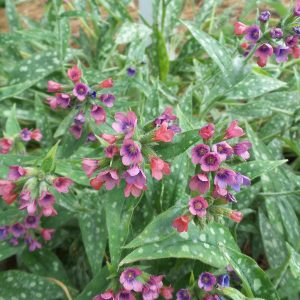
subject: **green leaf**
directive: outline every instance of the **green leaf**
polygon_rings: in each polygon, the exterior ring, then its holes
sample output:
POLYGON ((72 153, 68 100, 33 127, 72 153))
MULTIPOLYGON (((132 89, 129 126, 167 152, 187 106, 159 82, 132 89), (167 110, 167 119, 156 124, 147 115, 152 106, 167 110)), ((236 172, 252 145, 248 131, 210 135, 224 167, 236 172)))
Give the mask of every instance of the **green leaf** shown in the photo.
POLYGON ((154 148, 157 153, 164 159, 170 159, 175 157, 186 151, 188 149, 194 144, 198 141, 200 141, 200 138, 198 134, 199 129, 194 129, 196 130, 192 130, 188 131, 175 135, 174 140, 172 143, 166 143, 159 145, 154 148))
POLYGON ((148 27, 143 24, 134 23, 130 22, 124 22, 118 31, 115 42, 117 44, 125 44, 133 42, 136 40, 146 40, 150 37, 151 33, 151 31, 148 27))
POLYGON ((67 284, 70 283, 63 265, 59 258, 49 249, 44 248, 37 251, 29 252, 28 250, 24 251, 20 257, 20 261, 33 273, 37 275, 54 278, 67 284))
POLYGON ((287 243, 286 245, 290 255, 290 260, 289 264, 291 272, 295 278, 299 278, 300 276, 300 254, 296 252, 296 250, 291 246, 287 243))
POLYGON ((9 24, 10 31, 14 31, 20 29, 20 21, 19 16, 16 10, 16 8, 14 2, 16 1, 12 0, 5 0, 5 9, 6 17, 8 21, 8 26, 9 24))
POLYGON ((234 166, 232 166, 232 169, 250 178, 250 179, 254 179, 260 176, 265 173, 267 173, 281 165, 287 162, 287 160, 269 161, 260 161, 256 160, 256 161, 245 162, 234 166))
POLYGON ((11 137, 18 136, 21 130, 21 128, 16 117, 16 105, 14 104, 11 110, 10 115, 7 119, 5 128, 5 132, 8 137, 11 137))
MULTIPOLYGON (((10 245, 8 241, 0 241, 0 261, 2 261, 12 256, 17 254, 17 253, 21 252, 21 251, 23 247, 19 246, 15 247, 15 246, 10 245)), ((7 223, 3 225, 6 225, 11 223, 7 223)), ((0 294, 1 296, 1 292, 0 290, 0 294)))
POLYGON ((233 249, 227 248, 229 247, 219 246, 225 258, 230 265, 235 271, 241 280, 242 280, 245 291, 248 297, 260 297, 264 299, 270 299, 274 300, 279 299, 275 289, 270 280, 266 274, 257 264, 253 259, 233 249))
POLYGON ((55 165, 56 153, 58 148, 59 140, 49 151, 46 156, 43 160, 41 166, 42 170, 46 173, 51 172, 55 170, 55 165))
POLYGON ((20 299, 48 299, 50 300, 65 299, 65 295, 63 289, 55 283, 51 282, 48 278, 20 271, 7 271, 0 273, 0 280, 1 284, 0 295, 0 299, 11 300, 16 299, 16 295, 20 296, 20 299))
POLYGON ((241 293, 241 292, 234 288, 229 287, 223 288, 220 287, 220 289, 224 295, 228 297, 233 300, 265 300, 261 298, 251 298, 247 297, 241 293))
POLYGON ((90 265, 94 275, 97 274, 102 267, 103 256, 105 251, 107 239, 107 232, 105 224, 105 216, 103 206, 99 201, 98 195, 96 193, 92 194, 90 193, 82 198, 82 203, 85 208, 89 208, 90 211, 81 213, 78 215, 79 223, 80 228, 85 249, 90 265))
POLYGON ((69 128, 73 120, 73 119, 77 113, 77 111, 75 110, 71 110, 67 115, 60 123, 58 127, 55 132, 53 137, 56 138, 57 138, 65 134, 69 128))

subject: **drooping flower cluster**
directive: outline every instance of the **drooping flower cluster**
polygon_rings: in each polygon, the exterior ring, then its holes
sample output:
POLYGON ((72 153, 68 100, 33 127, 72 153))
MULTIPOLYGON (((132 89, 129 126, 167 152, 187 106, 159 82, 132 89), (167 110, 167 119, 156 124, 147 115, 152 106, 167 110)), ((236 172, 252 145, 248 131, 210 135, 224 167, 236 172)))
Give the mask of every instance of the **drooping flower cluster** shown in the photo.
POLYGON ((167 108, 160 116, 146 125, 142 128, 138 128, 138 121, 135 113, 130 111, 129 113, 117 112, 114 117, 116 121, 112 123, 112 127, 117 134, 113 135, 104 133, 97 137, 104 146, 104 157, 97 159, 84 158, 82 164, 83 169, 88 177, 92 177, 95 172, 99 171, 96 177, 92 178, 90 183, 93 188, 99 190, 104 184, 107 190, 112 190, 114 187, 119 185, 122 179, 127 183, 124 190, 125 198, 131 195, 138 198, 146 188, 147 179, 144 170, 145 167, 149 167, 153 177, 157 180, 161 180, 163 176, 170 174, 170 165, 159 157, 152 148, 159 143, 165 143, 172 142, 175 134, 180 132, 180 128, 174 123, 177 118, 172 112, 172 108, 167 108))
POLYGON ((203 141, 203 143, 198 144, 192 148, 191 152, 192 156, 192 163, 196 165, 196 174, 190 180, 189 187, 193 196, 189 201, 188 213, 179 217, 174 220, 172 225, 179 232, 188 231, 188 225, 192 218, 197 222, 204 224, 214 217, 224 216, 229 218, 236 222, 240 222, 242 218, 242 213, 224 207, 227 203, 236 202, 236 199, 231 190, 239 193, 241 185, 247 186, 251 183, 249 178, 227 167, 228 163, 238 157, 242 160, 248 160, 250 155, 248 151, 251 147, 251 143, 246 140, 230 145, 227 141, 231 139, 241 137, 245 134, 242 128, 238 127, 238 123, 235 119, 230 125, 226 132, 214 138, 215 128, 214 124, 209 124, 200 129, 199 134, 203 141))
POLYGON ((257 58, 257 64, 261 67, 266 66, 268 60, 273 54, 277 63, 288 61, 288 56, 290 55, 294 58, 300 58, 300 49, 298 42, 300 35, 300 24, 299 20, 300 2, 297 1, 294 11, 288 17, 281 21, 277 27, 269 28, 268 21, 271 16, 270 11, 263 11, 258 18, 260 25, 256 24, 248 26, 241 22, 236 22, 234 25, 234 31, 236 35, 240 36, 240 35, 244 36, 245 41, 240 45, 245 51, 243 56, 248 56, 250 53, 257 58))
POLYGON ((163 280, 164 276, 162 275, 156 276, 148 274, 144 272, 137 268, 126 268, 121 274, 119 280, 121 287, 119 291, 115 294, 113 290, 108 290, 103 293, 98 295, 93 298, 93 300, 102 300, 106 299, 117 300, 136 300, 135 293, 140 294, 143 300, 152 300, 156 299, 160 296, 167 300, 172 299, 172 295, 174 290, 171 286, 163 286, 163 280))
MULTIPOLYGON (((105 80, 100 83, 89 86, 84 79, 82 70, 76 65, 67 71, 67 74, 72 84, 65 85, 52 81, 48 81, 48 92, 55 93, 55 95, 47 98, 47 101, 52 109, 55 110, 59 108, 66 109, 75 108, 78 112, 73 119, 73 123, 69 129, 70 133, 77 139, 81 137, 85 123, 92 121, 96 123, 96 125, 100 125, 106 122, 106 112, 103 106, 110 108, 113 106, 116 99, 114 95, 108 91, 113 87, 115 82, 110 78, 105 80)), ((93 133, 91 131, 87 139, 93 141, 95 140, 93 133)))
POLYGON ((68 193, 70 185, 74 183, 71 179, 64 177, 56 177, 52 175, 46 174, 35 168, 25 168, 15 165, 9 167, 9 171, 7 179, 0 179, 0 195, 6 204, 11 205, 17 201, 18 209, 24 212, 20 220, 10 225, 0 227, 0 240, 4 240, 8 239, 10 243, 15 246, 19 244, 21 239, 29 246, 29 250, 32 251, 42 246, 38 238, 38 234, 45 241, 51 240, 54 229, 41 228, 40 221, 42 217, 50 217, 58 214, 54 207, 56 200, 51 190, 55 190, 60 193, 68 193))
POLYGON ((42 138, 43 137, 41 131, 38 129, 30 130, 27 128, 25 128, 21 130, 19 134, 13 137, 6 137, 0 138, 0 154, 7 154, 12 151, 13 151, 16 145, 20 142, 24 142, 26 143, 30 141, 35 141, 40 142, 42 138))

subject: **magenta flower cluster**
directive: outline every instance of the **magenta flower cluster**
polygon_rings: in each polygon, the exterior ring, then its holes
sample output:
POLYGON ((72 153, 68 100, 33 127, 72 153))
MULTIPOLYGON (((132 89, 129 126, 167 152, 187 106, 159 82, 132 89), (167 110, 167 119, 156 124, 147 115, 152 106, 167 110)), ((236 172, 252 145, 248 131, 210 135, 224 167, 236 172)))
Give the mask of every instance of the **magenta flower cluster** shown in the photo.
POLYGON ((199 134, 204 142, 194 146, 191 151, 191 156, 192 163, 196 165, 196 174, 190 179, 189 188, 194 196, 189 201, 189 210, 188 214, 179 217, 174 220, 172 225, 179 232, 187 231, 189 222, 193 218, 205 220, 208 212, 212 215, 221 215, 228 217, 236 222, 240 222, 243 215, 239 212, 230 210, 219 205, 215 205, 215 200, 222 200, 222 205, 232 202, 236 202, 235 197, 231 190, 239 192, 242 185, 248 186, 252 183, 249 178, 228 168, 227 164, 236 157, 245 160, 249 159, 250 155, 248 151, 251 147, 251 143, 246 140, 230 145, 227 141, 231 139, 241 137, 245 134, 242 128, 238 127, 238 123, 235 119, 226 130, 226 132, 214 138, 215 134, 215 125, 209 124, 200 129, 199 134), (226 167, 222 165, 226 163, 226 167), (219 141, 214 143, 213 141, 219 141))
POLYGON ((51 240, 54 229, 41 228, 40 221, 42 217, 50 217, 58 214, 54 207, 56 200, 51 190, 55 190, 60 193, 68 193, 70 185, 74 184, 71 179, 64 177, 56 177, 45 174, 34 168, 25 168, 15 165, 9 167, 8 179, 0 180, 0 195, 6 204, 10 205, 17 201, 19 210, 26 212, 26 216, 21 218, 22 220, 10 225, 0 227, 0 240, 4 240, 9 239, 10 244, 17 246, 22 238, 28 246, 30 251, 43 247, 38 237, 39 236, 46 241, 51 240))
POLYGON ((111 190, 117 186, 119 186, 122 179, 125 183, 124 195, 128 198, 131 194, 134 197, 139 197, 143 191, 147 189, 147 179, 144 170, 145 167, 150 168, 152 177, 160 181, 164 175, 170 175, 170 165, 159 157, 152 148, 158 143, 163 143, 172 142, 175 134, 181 131, 175 122, 177 118, 172 112, 172 108, 167 108, 161 115, 146 126, 138 129, 138 121, 135 113, 131 111, 126 113, 122 112, 117 112, 114 117, 115 121, 111 125, 116 134, 114 135, 105 133, 101 134, 97 138, 104 147, 104 157, 97 159, 85 158, 82 162, 82 167, 88 177, 92 177, 95 172, 99 171, 97 175, 89 181, 94 189, 98 190, 104 185, 107 190, 111 190))
MULTIPOLYGON (((78 139, 82 136, 84 123, 87 121, 93 120, 98 126, 106 122, 106 111, 104 107, 110 108, 113 106, 116 99, 114 95, 106 91, 114 86, 114 82, 111 78, 107 79, 96 85, 90 86, 84 81, 82 70, 76 65, 67 71, 67 73, 72 85, 64 85, 60 83, 52 81, 48 81, 48 92, 55 93, 55 96, 51 96, 46 99, 52 109, 55 110, 59 108, 64 109, 74 108, 79 111, 75 116, 72 124, 69 130, 72 135, 77 139, 78 139)), ((93 141, 96 139, 91 131, 88 137, 88 141, 93 141)))
POLYGON ((273 54, 277 63, 286 62, 290 54, 294 58, 300 58, 300 48, 298 44, 300 33, 300 24, 298 19, 300 8, 300 4, 297 2, 293 13, 285 20, 289 20, 288 24, 285 22, 280 22, 280 27, 268 28, 268 21, 271 16, 270 11, 263 11, 258 18, 260 25, 255 24, 248 26, 241 22, 236 22, 234 25, 234 33, 239 36, 242 35, 246 41, 241 44, 241 46, 245 51, 243 56, 248 56, 251 52, 257 59, 257 64, 261 67, 266 66, 268 60, 273 54))

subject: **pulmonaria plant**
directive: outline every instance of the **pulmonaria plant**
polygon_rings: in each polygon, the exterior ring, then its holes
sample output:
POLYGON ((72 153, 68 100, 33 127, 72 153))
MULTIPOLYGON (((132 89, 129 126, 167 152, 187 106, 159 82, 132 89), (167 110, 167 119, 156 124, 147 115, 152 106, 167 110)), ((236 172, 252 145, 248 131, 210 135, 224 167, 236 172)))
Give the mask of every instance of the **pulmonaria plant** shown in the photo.
POLYGON ((172 108, 168 107, 161 115, 147 124, 143 127, 139 127, 138 120, 135 113, 131 111, 126 113, 118 112, 114 115, 115 121, 111 124, 115 132, 115 135, 104 133, 96 137, 104 147, 103 156, 97 159, 87 158, 83 159, 82 163, 82 167, 88 177, 92 177, 95 172, 97 172, 97 176, 90 180, 90 184, 94 189, 98 190, 104 185, 107 190, 112 190, 114 187, 119 186, 122 180, 125 182, 124 194, 126 198, 131 195, 138 198, 147 187, 147 178, 145 173, 145 169, 150 169, 152 177, 160 181, 164 175, 170 175, 170 164, 162 160, 154 150, 154 146, 159 144, 172 142, 175 134, 181 131, 179 127, 175 122, 177 118, 172 112, 172 108))
POLYGON ((226 130, 215 137, 215 127, 212 123, 201 128, 199 134, 203 142, 194 146, 191 151, 191 156, 192 163, 196 165, 195 171, 195 175, 190 178, 189 185, 192 196, 188 202, 188 208, 185 214, 178 217, 173 221, 172 226, 179 232, 184 232, 188 231, 189 222, 193 219, 202 226, 211 221, 218 221, 220 217, 226 217, 236 222, 240 222, 243 216, 241 212, 232 210, 225 205, 236 202, 234 192, 239 192, 241 186, 248 186, 251 182, 248 177, 229 168, 229 164, 236 159, 243 160, 249 159, 250 155, 248 151, 251 147, 251 143, 246 140, 230 144, 228 140, 245 136, 243 129, 238 126, 238 121, 234 120, 226 130))
POLYGON ((28 142, 33 141, 40 142, 43 136, 40 130, 38 129, 29 130, 28 128, 23 128, 19 133, 14 136, 12 136, 0 138, 0 154, 7 154, 11 152, 18 153, 19 145, 20 144, 22 144, 22 148, 27 145, 28 142))
MULTIPOLYGON (((47 98, 47 102, 53 110, 60 109, 75 109, 77 112, 73 119, 73 123, 69 129, 70 132, 76 140, 81 138, 83 132, 85 123, 89 124, 94 121, 96 125, 100 125, 106 122, 106 111, 104 107, 109 108, 113 107, 116 97, 109 91, 114 85, 114 81, 110 78, 96 84, 88 84, 84 78, 82 70, 75 65, 70 69, 68 69, 67 74, 70 80, 70 83, 65 85, 54 81, 48 81, 48 92, 56 94, 47 98)), ((95 138, 91 128, 93 126, 87 126, 90 132, 88 136, 88 141, 94 141, 95 138)))
POLYGON ((14 165, 9 167, 8 175, 6 179, 0 179, 0 195, 7 205, 16 205, 23 213, 17 222, 0 227, 0 240, 9 240, 10 245, 17 246, 23 239, 29 248, 30 252, 42 247, 41 240, 47 241, 51 239, 55 229, 47 228, 42 228, 40 222, 43 217, 49 217, 56 216, 57 212, 55 208, 56 199, 54 195, 55 192, 62 193, 68 193, 70 186, 74 183, 71 179, 64 177, 60 177, 50 172, 43 172, 40 168, 32 167, 25 167, 14 165))
POLYGON ((265 67, 269 58, 274 56, 277 63, 285 62, 288 61, 290 55, 294 58, 300 58, 300 49, 298 43, 300 32, 300 24, 299 20, 300 2, 297 1, 294 9, 288 16, 283 19, 274 27, 269 27, 269 20, 272 14, 268 11, 262 11, 258 18, 258 24, 254 24, 249 26, 241 22, 236 22, 234 25, 234 33, 239 36, 244 36, 244 42, 240 45, 244 50, 244 56, 249 59, 252 55, 257 58, 257 64, 261 67, 265 67))

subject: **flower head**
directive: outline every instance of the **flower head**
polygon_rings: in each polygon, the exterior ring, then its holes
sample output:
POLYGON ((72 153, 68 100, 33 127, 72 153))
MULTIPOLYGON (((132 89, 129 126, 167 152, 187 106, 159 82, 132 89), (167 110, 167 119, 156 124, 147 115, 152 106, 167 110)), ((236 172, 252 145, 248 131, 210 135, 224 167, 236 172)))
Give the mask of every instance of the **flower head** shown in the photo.
POLYGON ((112 79, 110 78, 109 78, 105 80, 100 83, 100 87, 103 88, 110 88, 114 86, 114 83, 112 79))
POLYGON ((127 75, 130 77, 134 77, 136 74, 136 69, 131 67, 127 68, 127 75))
POLYGON ((276 58, 276 62, 278 63, 282 62, 286 62, 288 60, 288 56, 291 52, 291 50, 290 48, 285 46, 281 46, 279 45, 274 49, 274 53, 276 58))
POLYGON ((261 32, 259 26, 255 25, 250 25, 252 26, 247 27, 245 31, 245 39, 253 43, 255 43, 259 40, 261 36, 261 32))
POLYGON ((269 19, 271 15, 270 11, 266 11, 268 10, 261 12, 261 13, 258 19, 260 19, 258 20, 264 23, 266 23, 269 19))
POLYGON ((265 43, 261 45, 260 45, 256 51, 255 50, 254 56, 259 58, 258 59, 257 64, 261 67, 267 66, 266 65, 268 58, 268 57, 272 56, 273 52, 273 49, 271 45, 266 43, 265 43))
POLYGON ((27 129, 29 128, 25 128, 23 129, 22 129, 20 133, 20 137, 23 141, 27 142, 31 140, 31 134, 30 130, 27 129))
POLYGON ((226 131, 226 135, 225 135, 224 139, 230 139, 243 136, 244 134, 244 133, 243 129, 238 126, 238 122, 239 121, 235 120, 233 121, 232 121, 229 127, 226 131))
POLYGON ((270 35, 272 39, 281 39, 283 36, 283 32, 281 28, 272 28, 270 31, 270 35))
POLYGON ((170 167, 168 163, 157 157, 152 157, 150 160, 150 166, 152 174, 152 177, 156 179, 157 180, 161 180, 164 174, 165 175, 169 175, 170 173, 170 167))
POLYGON ((173 297, 174 288, 171 286, 164 286, 160 289, 160 293, 163 298, 167 300, 171 300, 173 297))
POLYGON ((12 181, 6 180, 1 180, 0 178, 0 196, 2 196, 3 200, 9 205, 13 203, 17 197, 19 195, 14 191, 16 187, 16 186, 12 181))
POLYGON ((217 295, 210 295, 208 294, 204 296, 202 300, 221 300, 221 298, 217 295))
POLYGON ((142 275, 142 271, 140 269, 134 268, 126 268, 121 274, 120 278, 120 282, 127 291, 132 291, 132 290, 136 292, 141 292, 143 288, 143 283, 137 278, 142 275))
POLYGON ((82 162, 82 168, 86 174, 88 176, 86 177, 91 177, 94 172, 96 171, 99 166, 99 161, 97 160, 86 158, 84 158, 82 162))
POLYGON ((86 85, 82 83, 77 83, 74 88, 73 91, 74 96, 76 96, 79 101, 84 101, 89 92, 89 87, 86 85))
POLYGON ((92 299, 95 300, 114 300, 114 294, 112 290, 108 290, 103 293, 99 295, 97 295, 92 299))
POLYGON ((122 163, 126 166, 128 166, 132 164, 137 164, 141 163, 143 159, 139 145, 133 141, 128 139, 125 139, 122 146, 120 150, 120 154, 122 157, 122 163))
POLYGON ((94 122, 98 125, 105 123, 106 119, 106 113, 104 109, 100 106, 93 104, 91 108, 91 113, 90 111, 91 117, 96 121, 94 122))
POLYGON ((240 186, 242 185, 246 185, 247 186, 251 185, 251 181, 250 178, 247 177, 239 173, 236 173, 234 180, 235 181, 231 184, 230 184, 233 189, 237 192, 241 191, 240 190, 240 186))
MULTIPOLYGON (((71 98, 69 94, 61 93, 60 94, 56 94, 56 105, 60 106, 61 108, 65 109, 70 106, 71 100, 71 98)), ((51 107, 51 102, 50 105, 51 107)))
POLYGON ((111 190, 117 185, 119 185, 120 181, 117 171, 112 169, 111 169, 100 172, 95 178, 90 181, 91 185, 94 189, 99 190, 102 186, 104 183, 107 190, 111 190))
POLYGON ((45 207, 46 208, 51 207, 53 206, 55 202, 55 198, 50 192, 44 191, 41 195, 39 199, 38 200, 39 204, 41 207, 45 207))
POLYGON ((146 188, 146 177, 143 171, 143 170, 136 166, 133 166, 124 173, 123 176, 126 182, 126 186, 124 192, 125 197, 129 197, 131 193, 134 197, 138 197, 140 196, 142 191, 147 189, 146 188))
POLYGON ((41 140, 43 136, 40 130, 41 129, 36 129, 32 131, 31 134, 31 139, 37 141, 37 142, 41 141, 41 140))
POLYGON ((70 133, 74 136, 75 139, 80 139, 83 130, 82 125, 73 124, 69 129, 70 133))
POLYGON ((220 157, 221 161, 224 161, 230 157, 233 153, 234 152, 232 147, 226 142, 221 142, 212 146, 212 148, 214 152, 218 153, 219 157, 220 157))
POLYGON ((70 69, 68 69, 67 73, 69 78, 74 82, 76 82, 80 81, 82 75, 82 71, 79 69, 77 65, 75 65, 70 69))
POLYGON ((176 300, 189 300, 191 299, 190 292, 189 293, 188 289, 180 289, 176 294, 176 300))
POLYGON ((29 250, 31 252, 32 252, 36 250, 37 249, 41 249, 42 247, 42 246, 37 240, 30 238, 29 240, 28 238, 29 250))
POLYGON ((300 34, 300 26, 295 26, 294 25, 293 30, 295 33, 295 34, 299 36, 300 34))
POLYGON ((1 154, 5 154, 9 153, 13 145, 14 141, 12 139, 6 138, 1 138, 0 141, 0 152, 1 154))
POLYGON ((16 223, 12 225, 9 230, 10 230, 10 231, 13 235, 14 237, 18 238, 25 234, 25 230, 24 226, 20 223, 16 223))
POLYGON ((111 144, 115 143, 117 139, 116 136, 108 134, 103 133, 103 134, 98 135, 104 140, 110 144, 111 144))
POLYGON ((229 287, 230 285, 230 278, 228 274, 221 274, 223 275, 219 275, 218 278, 218 284, 224 287, 229 287))
POLYGON ((210 147, 207 145, 203 144, 199 144, 193 147, 191 152, 192 154, 192 163, 195 164, 200 164, 200 162, 203 156, 209 152, 210 152, 210 147))
POLYGON ((61 84, 54 81, 48 81, 48 90, 46 91, 51 92, 57 92, 61 90, 61 84))
POLYGON ((239 223, 243 218, 243 214, 241 212, 237 211, 231 211, 230 216, 229 214, 229 218, 235 222, 239 223))
POLYGON ((143 286, 142 294, 143 300, 153 300, 158 298, 159 296, 160 290, 163 285, 162 281, 163 277, 164 276, 150 276, 150 278, 147 283, 143 286))
POLYGON ((192 191, 193 191, 197 190, 200 194, 204 194, 209 190, 210 186, 210 182, 206 174, 202 173, 200 174, 198 174, 192 177, 189 183, 189 186, 192 191))
POLYGON ((41 231, 41 235, 44 240, 47 241, 51 240, 52 238, 52 236, 55 231, 54 229, 47 229, 43 228, 41 231))
POLYGON ((7 238, 9 231, 8 232, 9 227, 7 226, 0 226, 0 241, 3 240, 5 240, 7 238))
POLYGON ((215 130, 215 125, 211 123, 210 123, 205 126, 204 126, 199 130, 199 134, 204 140, 208 140, 213 137, 215 130))
POLYGON ((154 134, 153 141, 160 142, 172 142, 173 138, 175 134, 175 132, 171 129, 168 128, 168 124, 165 120, 161 125, 162 126, 155 130, 154 134))
POLYGON ((218 187, 222 189, 226 189, 227 185, 231 185, 235 183, 236 173, 233 171, 229 169, 221 169, 217 171, 217 172, 214 179, 214 184, 218 186, 218 187))
POLYGON ((285 42, 286 46, 290 47, 294 47, 298 45, 298 43, 299 37, 295 35, 291 36, 286 37, 285 42))
POLYGON ((119 148, 115 145, 110 145, 104 149, 105 156, 109 158, 112 158, 119 153, 119 148))
POLYGON ((80 112, 74 117, 74 121, 76 125, 81 125, 85 123, 85 116, 83 112, 82 111, 80 112))
POLYGON ((206 172, 210 172, 215 171, 218 169, 221 162, 221 160, 218 154, 214 152, 209 152, 202 157, 200 162, 202 171, 206 172))
POLYGON ((189 211, 190 211, 192 215, 196 215, 199 217, 204 217, 206 214, 206 208, 208 207, 208 203, 207 202, 203 197, 198 196, 194 198, 192 198, 189 202, 189 211))
POLYGON ((235 22, 234 27, 234 33, 237 35, 242 35, 247 31, 245 30, 249 27, 248 26, 241 22, 235 22))
POLYGON ((161 115, 155 119, 154 124, 157 125, 162 125, 163 122, 167 122, 168 123, 177 119, 177 116, 173 114, 173 108, 171 107, 167 107, 161 115))
POLYGON ((127 114, 119 112, 118 111, 115 115, 115 120, 117 121, 113 123, 112 126, 112 127, 116 132, 125 134, 125 139, 128 139, 132 137, 134 133, 134 131, 137 125, 137 118, 135 113, 133 112, 128 112, 127 114))
POLYGON ((116 99, 114 95, 109 93, 107 94, 101 94, 99 97, 99 99, 103 102, 105 106, 109 107, 113 107, 114 103, 116 99))
POLYGON ((208 292, 211 291, 216 283, 216 277, 212 274, 208 272, 204 272, 200 274, 198 282, 198 286, 202 289, 208 292))
POLYGON ((64 177, 58 177, 53 180, 53 187, 60 193, 67 193, 69 192, 69 188, 74 182, 70 178, 64 177))
POLYGON ((26 228, 37 228, 39 224, 39 217, 32 215, 30 215, 26 217, 24 221, 24 224, 26 228))
POLYGON ((188 226, 190 221, 189 216, 185 215, 182 215, 173 220, 172 225, 177 231, 181 233, 182 232, 187 232, 188 230, 188 226))
POLYGON ((250 155, 248 151, 252 146, 251 142, 247 141, 243 141, 238 143, 233 147, 234 153, 235 154, 239 156, 245 160, 249 159, 250 155))
POLYGON ((9 167, 8 179, 11 180, 17 180, 21 177, 26 175, 27 172, 26 169, 25 169, 20 166, 14 165, 9 167))

